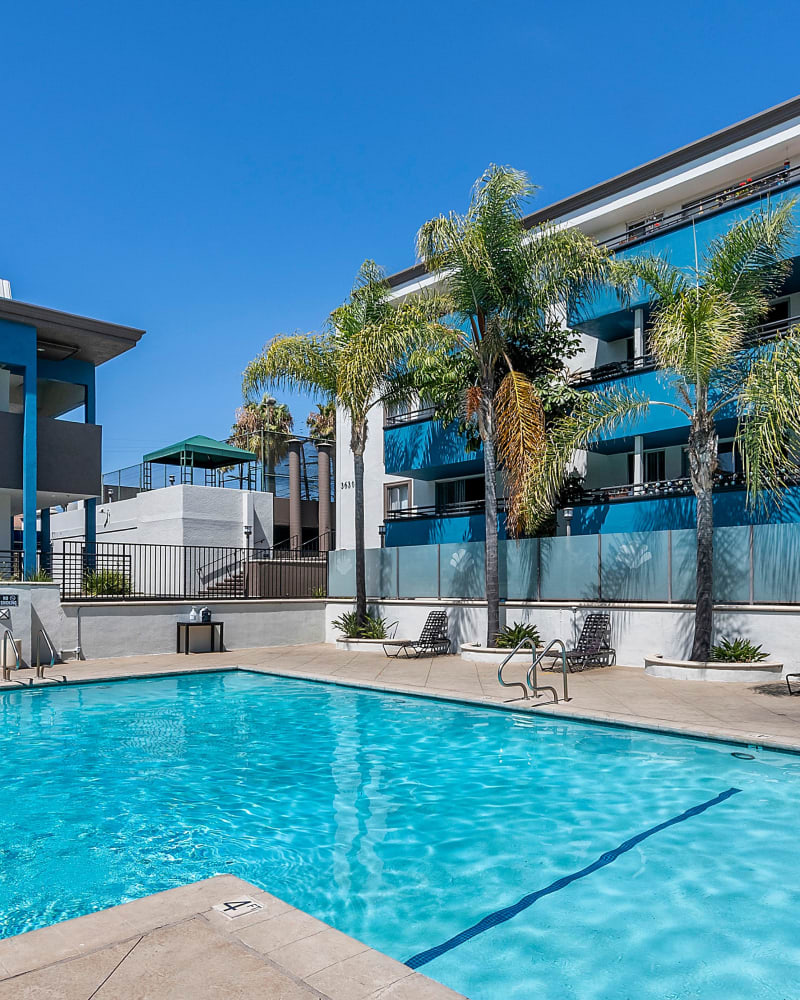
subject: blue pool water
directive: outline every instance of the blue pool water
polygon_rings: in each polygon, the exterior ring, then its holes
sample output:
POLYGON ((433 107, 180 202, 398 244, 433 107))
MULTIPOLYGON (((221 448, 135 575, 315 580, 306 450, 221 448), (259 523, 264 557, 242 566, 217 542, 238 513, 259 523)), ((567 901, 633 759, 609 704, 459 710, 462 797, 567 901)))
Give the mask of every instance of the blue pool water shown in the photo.
POLYGON ((732 757, 733 747, 243 673, 221 673, 0 694, 0 849, 0 931, 13 934, 221 872, 233 872, 345 931, 477 1000, 694 1000, 793 1000, 800 977, 798 843, 800 839, 800 758, 759 750, 751 761, 732 757))

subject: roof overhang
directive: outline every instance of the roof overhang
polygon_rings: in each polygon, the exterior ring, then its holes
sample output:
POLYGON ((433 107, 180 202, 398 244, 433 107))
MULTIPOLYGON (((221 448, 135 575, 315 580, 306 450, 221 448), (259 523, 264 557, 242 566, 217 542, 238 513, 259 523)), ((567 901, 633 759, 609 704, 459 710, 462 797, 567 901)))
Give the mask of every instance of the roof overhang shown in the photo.
MULTIPOLYGON (((800 95, 750 117, 589 188, 544 207, 524 217, 523 226, 530 228, 545 222, 563 219, 582 209, 700 159, 800 117, 800 95)), ((387 279, 390 286, 396 288, 423 276, 427 273, 424 264, 417 264, 392 275, 387 279)))
POLYGON ((135 347, 145 331, 67 313, 11 299, 0 298, 0 320, 36 327, 40 353, 56 360, 69 357, 92 363, 95 367, 135 347))

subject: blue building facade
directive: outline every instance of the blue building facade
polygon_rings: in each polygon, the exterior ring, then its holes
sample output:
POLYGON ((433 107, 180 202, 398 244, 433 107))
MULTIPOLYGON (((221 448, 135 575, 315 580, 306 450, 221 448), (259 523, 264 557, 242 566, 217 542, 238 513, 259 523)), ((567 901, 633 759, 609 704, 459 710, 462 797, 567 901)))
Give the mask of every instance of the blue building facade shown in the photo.
MULTIPOLYGON (((548 220, 582 228, 618 256, 655 255, 680 267, 694 267, 714 240, 755 210, 773 208, 800 197, 800 99, 795 99, 531 215, 532 223, 548 220)), ((566 514, 558 517, 559 533, 586 534, 692 528, 695 514, 687 461, 688 422, 682 414, 667 406, 654 406, 619 432, 594 442, 588 452, 575 457, 578 482, 566 514)), ((468 453, 457 427, 443 427, 425 413, 393 416, 384 429, 385 476, 408 478, 408 488, 399 507, 387 506, 384 537, 386 546, 480 540, 484 538, 482 454, 468 453)), ((577 309, 568 309, 568 322, 581 336, 583 351, 576 363, 575 380, 585 389, 633 388, 655 401, 674 402, 674 389, 655 367, 647 347, 650 307, 643 288, 623 302, 612 288, 577 309)), ((747 505, 740 459, 735 450, 736 417, 733 412, 720 418, 720 466, 715 497, 715 518, 719 526, 800 522, 800 487, 790 489, 782 501, 753 509, 747 505)), ((793 208, 797 229, 788 251, 793 267, 762 326, 752 332, 750 346, 766 343, 800 323, 800 203, 793 208)), ((400 294, 423 278, 419 265, 390 279, 400 294)))

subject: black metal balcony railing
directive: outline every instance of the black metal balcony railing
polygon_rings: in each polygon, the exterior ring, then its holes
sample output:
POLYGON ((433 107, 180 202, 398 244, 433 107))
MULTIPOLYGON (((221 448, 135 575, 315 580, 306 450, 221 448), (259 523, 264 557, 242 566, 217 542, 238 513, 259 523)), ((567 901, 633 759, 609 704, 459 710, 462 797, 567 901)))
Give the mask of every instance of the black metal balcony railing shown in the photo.
POLYGON ((630 246, 679 227, 699 216, 712 214, 729 207, 732 202, 743 201, 782 189, 800 180, 800 167, 792 167, 787 162, 783 166, 759 177, 749 178, 737 184, 729 186, 688 205, 670 215, 654 215, 629 228, 626 232, 603 241, 603 245, 612 250, 630 246))
MULTIPOLYGON (((591 385, 653 370, 658 367, 654 355, 646 354, 641 356, 608 363, 585 371, 576 372, 571 382, 578 387, 591 385)), ((767 341, 778 338, 794 327, 800 327, 800 316, 794 316, 760 325, 744 338, 743 349, 749 349, 767 341)))
MULTIPOLYGON (((586 489, 579 487, 562 502, 562 506, 605 505, 611 503, 658 498, 679 497, 693 494, 690 478, 686 477, 659 481, 586 489)), ((721 490, 743 490, 747 486, 743 473, 717 472, 714 479, 714 488, 721 490)))
POLYGON ((435 407, 424 407, 416 410, 387 415, 384 424, 384 429, 405 424, 434 419, 436 412, 435 407))
MULTIPOLYGON (((453 503, 414 507, 391 511, 387 512, 385 520, 390 521, 455 517, 481 514, 485 513, 485 500, 481 500, 453 502, 453 503)), ((505 512, 507 505, 506 498, 498 498, 498 511, 505 512)))

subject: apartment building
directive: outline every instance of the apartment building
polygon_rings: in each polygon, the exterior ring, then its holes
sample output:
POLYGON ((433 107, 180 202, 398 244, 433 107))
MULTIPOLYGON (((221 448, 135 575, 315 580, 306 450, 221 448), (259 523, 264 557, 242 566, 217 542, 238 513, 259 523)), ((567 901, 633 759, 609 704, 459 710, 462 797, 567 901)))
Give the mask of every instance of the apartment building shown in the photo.
MULTIPOLYGON (((545 220, 582 229, 620 256, 657 254, 677 265, 693 266, 712 240, 755 209, 775 205, 800 195, 800 98, 795 98, 533 213, 525 219, 530 227, 545 220)), ((468 449, 456 426, 441 427, 430 410, 376 414, 367 447, 366 517, 367 545, 400 545, 482 540, 484 531, 482 454, 468 449)), ((576 459, 578 485, 566 513, 559 514, 559 530, 580 534, 693 527, 694 498, 689 484, 686 451, 688 424, 679 412, 659 405, 623 432, 606 437, 576 459)), ((624 386, 647 394, 651 399, 669 400, 671 391, 648 352, 649 305, 643 294, 623 306, 611 288, 569 318, 570 325, 580 333, 582 351, 571 363, 576 380, 583 387, 624 386)), ((715 497, 715 519, 720 526, 763 521, 800 521, 800 488, 790 489, 783 505, 766 512, 747 510, 740 462, 734 447, 735 421, 721 424, 720 469, 715 497)), ((763 325, 751 335, 754 342, 771 339, 800 321, 800 238, 790 250, 794 267, 763 325)), ((352 458, 344 448, 337 455, 339 545, 352 548, 352 458)), ((434 281, 419 264, 389 279, 398 296, 410 295, 434 281)), ((347 439, 346 421, 340 417, 340 440, 347 439)))

